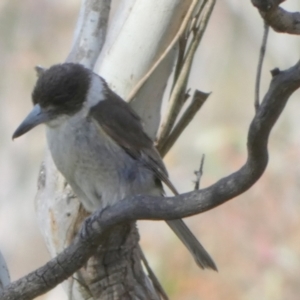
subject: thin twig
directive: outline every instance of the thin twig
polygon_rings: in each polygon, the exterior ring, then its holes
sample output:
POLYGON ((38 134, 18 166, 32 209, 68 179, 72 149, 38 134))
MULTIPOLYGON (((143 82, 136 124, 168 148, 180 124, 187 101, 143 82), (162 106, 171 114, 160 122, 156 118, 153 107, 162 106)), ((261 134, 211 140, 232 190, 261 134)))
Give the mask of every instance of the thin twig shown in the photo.
POLYGON ((184 35, 179 39, 178 44, 178 51, 176 64, 174 74, 173 82, 171 90, 171 94, 173 90, 176 83, 184 62, 184 56, 186 48, 187 42, 188 37, 184 35))
POLYGON ((181 70, 184 64, 186 49, 187 43, 192 33, 193 35, 197 27, 197 23, 200 19, 200 15, 207 1, 208 0, 203 0, 197 12, 193 18, 191 19, 190 23, 186 29, 184 34, 179 38, 178 45, 178 56, 174 73, 173 84, 172 83, 171 94, 177 81, 181 70))
POLYGON ((203 174, 203 165, 204 167, 205 154, 203 154, 201 160, 199 170, 195 171, 194 173, 196 176, 195 185, 194 190, 199 190, 200 186, 200 181, 203 174))
POLYGON ((259 60, 257 68, 256 80, 255 85, 255 101, 254 105, 255 107, 255 111, 257 112, 260 105, 260 101, 259 97, 260 91, 260 87, 261 75, 264 57, 265 56, 267 41, 269 29, 268 23, 264 22, 264 31, 263 38, 260 50, 259 60))
POLYGON ((161 156, 163 156, 169 151, 183 131, 193 119, 196 114, 202 106, 210 94, 201 92, 202 91, 196 90, 195 91, 192 100, 190 104, 185 111, 178 122, 177 123, 172 131, 166 139, 157 144, 158 151, 160 152, 161 156))
POLYGON ((193 61, 194 55, 202 39, 203 34, 205 30, 213 9, 216 0, 209 0, 206 6, 200 21, 194 37, 189 48, 186 56, 185 61, 171 95, 168 105, 167 112, 162 122, 158 136, 157 140, 158 144, 164 141, 167 137, 171 131, 182 106, 182 97, 183 93, 186 88, 187 80, 190 73, 191 66, 193 61))
POLYGON ((149 70, 143 77, 135 86, 131 91, 128 96, 126 100, 128 102, 132 101, 135 96, 140 89, 158 66, 164 59, 177 42, 179 39, 183 34, 184 33, 189 21, 192 14, 199 0, 193 0, 193 2, 192 2, 178 31, 171 42, 162 54, 149 70))
POLYGON ((141 259, 146 269, 150 279, 151 279, 152 283, 155 288, 160 294, 162 296, 163 300, 169 300, 169 299, 166 293, 160 283, 156 276, 152 270, 141 248, 139 244, 138 243, 138 247, 141 257, 141 259))

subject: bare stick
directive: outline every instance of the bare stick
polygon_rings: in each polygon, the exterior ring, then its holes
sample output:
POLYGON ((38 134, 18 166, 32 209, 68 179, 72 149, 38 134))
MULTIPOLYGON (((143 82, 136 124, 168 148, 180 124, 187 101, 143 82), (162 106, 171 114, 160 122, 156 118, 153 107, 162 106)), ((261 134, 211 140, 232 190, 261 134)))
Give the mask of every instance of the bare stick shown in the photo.
POLYGON ((199 170, 198 170, 194 172, 196 176, 195 185, 194 190, 199 190, 200 186, 200 181, 203 174, 203 168, 204 164, 205 154, 203 154, 201 160, 199 170))
POLYGON ((260 50, 259 60, 257 68, 256 80, 255 85, 255 102, 254 104, 256 113, 258 109, 260 104, 259 96, 260 92, 260 87, 261 75, 264 57, 265 56, 267 41, 269 29, 268 23, 264 22, 264 31, 263 38, 260 50))
POLYGON ((191 66, 193 61, 194 55, 202 38, 203 34, 205 30, 215 4, 215 0, 208 0, 202 16, 197 30, 194 38, 186 56, 185 61, 171 95, 168 105, 167 112, 162 122, 158 136, 158 144, 166 139, 173 127, 182 105, 181 99, 185 89, 191 66))
POLYGON ((184 130, 193 119, 196 114, 202 106, 210 94, 204 93, 198 90, 197 89, 194 93, 192 100, 190 104, 187 108, 178 122, 175 126, 171 133, 169 135, 165 140, 161 141, 157 144, 157 148, 162 156, 165 156, 166 154, 171 148, 184 130))
POLYGON ((163 299, 164 300, 169 300, 169 299, 166 293, 160 283, 156 276, 152 270, 141 248, 139 244, 138 246, 142 261, 153 284, 153 285, 158 292, 159 292, 163 299))
MULTIPOLYGON (((183 68, 185 57, 186 48, 188 40, 193 33, 197 30, 197 22, 199 21, 200 15, 203 9, 206 4, 207 0, 203 0, 199 8, 197 13, 195 15, 191 20, 189 24, 187 29, 185 30, 185 34, 182 34, 178 41, 178 53, 177 60, 174 73, 173 84, 171 89, 171 93, 172 92, 178 79, 178 77, 182 68, 183 68)), ((195 37, 195 34, 192 39, 193 41, 195 37)))

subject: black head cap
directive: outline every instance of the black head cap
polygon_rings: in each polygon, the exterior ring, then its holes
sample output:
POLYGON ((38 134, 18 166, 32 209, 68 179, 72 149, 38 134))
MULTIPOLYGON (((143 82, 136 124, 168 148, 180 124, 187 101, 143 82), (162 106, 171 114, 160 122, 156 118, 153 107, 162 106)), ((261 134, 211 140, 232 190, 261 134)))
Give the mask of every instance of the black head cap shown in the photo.
POLYGON ((90 85, 91 75, 91 71, 79 64, 71 63, 64 63, 55 65, 46 70, 39 76, 32 94, 33 105, 38 104, 43 108, 49 110, 56 114, 66 114, 70 115, 75 113, 80 110, 84 101, 90 85))

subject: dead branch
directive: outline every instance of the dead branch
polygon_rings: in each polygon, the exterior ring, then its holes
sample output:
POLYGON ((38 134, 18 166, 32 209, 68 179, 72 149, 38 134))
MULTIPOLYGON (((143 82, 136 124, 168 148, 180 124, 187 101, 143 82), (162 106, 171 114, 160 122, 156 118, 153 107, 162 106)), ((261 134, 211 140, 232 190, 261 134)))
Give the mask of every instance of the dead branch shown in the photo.
POLYGON ((196 180, 194 181, 195 187, 194 185, 194 190, 199 190, 200 188, 200 181, 203 174, 203 168, 204 164, 205 154, 203 154, 201 160, 199 169, 194 172, 194 173, 196 176, 196 180))
POLYGON ((172 147, 177 140, 178 138, 184 130, 193 119, 196 114, 200 109, 210 94, 202 92, 198 90, 195 90, 193 97, 190 104, 189 105, 171 132, 166 139, 162 140, 161 139, 158 145, 157 143, 157 148, 159 151, 162 157, 166 155, 166 154, 172 147))
POLYGON ((205 7, 200 6, 200 15, 198 16, 199 20, 195 20, 200 24, 195 24, 194 31, 194 36, 190 45, 179 73, 175 84, 170 97, 167 111, 166 115, 163 119, 160 127, 157 140, 159 144, 165 142, 169 135, 172 129, 179 114, 184 103, 183 101, 188 79, 190 72, 194 56, 197 49, 201 41, 209 20, 215 4, 216 0, 208 0, 205 7), (202 13, 201 9, 204 8, 202 13))
POLYGON ((300 35, 300 12, 289 12, 280 7, 278 5, 286 0, 251 0, 253 5, 258 9, 260 14, 266 23, 271 27, 277 32, 300 35))
POLYGON ((260 85, 261 75, 264 57, 265 55, 267 42, 268 36, 269 28, 268 24, 264 23, 264 31, 263 38, 260 50, 259 60, 258 64, 257 69, 255 84, 255 98, 254 103, 255 111, 257 111, 259 107, 260 103, 260 85))

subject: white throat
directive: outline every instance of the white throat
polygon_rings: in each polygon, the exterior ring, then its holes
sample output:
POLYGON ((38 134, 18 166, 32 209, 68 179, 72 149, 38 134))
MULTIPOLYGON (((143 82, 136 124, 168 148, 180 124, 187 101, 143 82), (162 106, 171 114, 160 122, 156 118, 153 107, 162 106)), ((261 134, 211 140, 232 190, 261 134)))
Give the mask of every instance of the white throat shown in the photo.
POLYGON ((106 99, 106 87, 103 79, 99 76, 93 73, 92 76, 91 82, 87 96, 85 104, 85 106, 89 109, 94 106, 98 104, 101 100, 102 101, 106 99))

